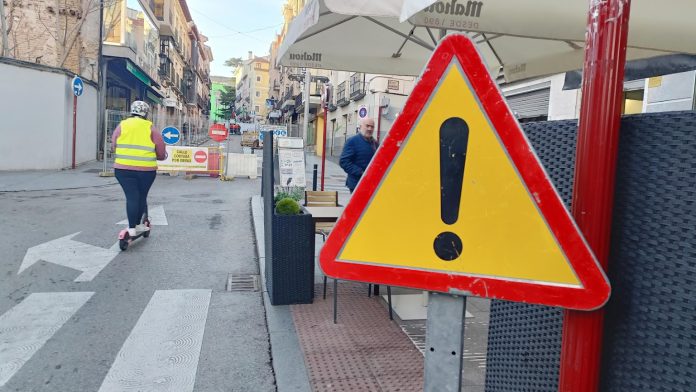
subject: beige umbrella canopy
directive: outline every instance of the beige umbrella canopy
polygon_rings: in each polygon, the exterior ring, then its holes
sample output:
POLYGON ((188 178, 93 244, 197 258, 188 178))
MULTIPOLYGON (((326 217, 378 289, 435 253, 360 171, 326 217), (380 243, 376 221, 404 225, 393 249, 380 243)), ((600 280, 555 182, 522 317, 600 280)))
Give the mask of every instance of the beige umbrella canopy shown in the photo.
MULTIPOLYGON (((496 76, 501 69, 507 82, 582 68, 588 5, 588 0, 480 0, 451 0, 434 2, 430 0, 360 0, 356 1, 334 0, 310 0, 293 22, 279 51, 279 61, 281 65, 401 75, 419 75, 443 32, 465 31, 475 40, 491 71, 496 76)), ((627 56, 629 60, 645 58, 674 53, 696 54, 696 24, 692 20, 696 12, 696 0, 669 0, 655 1, 633 0, 631 10, 627 56)))

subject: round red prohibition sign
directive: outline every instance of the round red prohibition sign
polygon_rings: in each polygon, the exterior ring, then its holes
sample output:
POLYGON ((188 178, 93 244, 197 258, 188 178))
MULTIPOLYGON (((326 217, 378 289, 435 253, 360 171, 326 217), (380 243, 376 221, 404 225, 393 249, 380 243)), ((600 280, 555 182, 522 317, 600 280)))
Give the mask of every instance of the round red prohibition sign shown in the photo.
POLYGON ((201 150, 200 150, 195 153, 194 158, 196 162, 201 163, 205 162, 207 159, 207 155, 205 151, 201 150))

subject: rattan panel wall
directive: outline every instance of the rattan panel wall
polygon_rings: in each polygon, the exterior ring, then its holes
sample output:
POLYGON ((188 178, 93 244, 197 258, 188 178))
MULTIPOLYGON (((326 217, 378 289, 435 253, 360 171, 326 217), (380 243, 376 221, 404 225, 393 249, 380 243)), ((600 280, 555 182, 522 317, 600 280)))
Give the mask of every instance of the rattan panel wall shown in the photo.
MULTIPOLYGON (((601 390, 608 392, 668 391, 677 392, 696 390, 696 112, 673 112, 630 116, 623 118, 617 176, 611 257, 609 275, 614 290, 607 308, 601 390)), ((562 321, 561 310, 551 308, 494 301, 491 308, 486 385, 487 392, 531 391, 557 391, 562 321)), ((571 198, 575 142, 576 120, 527 124, 524 128, 544 165, 568 206, 571 198)))

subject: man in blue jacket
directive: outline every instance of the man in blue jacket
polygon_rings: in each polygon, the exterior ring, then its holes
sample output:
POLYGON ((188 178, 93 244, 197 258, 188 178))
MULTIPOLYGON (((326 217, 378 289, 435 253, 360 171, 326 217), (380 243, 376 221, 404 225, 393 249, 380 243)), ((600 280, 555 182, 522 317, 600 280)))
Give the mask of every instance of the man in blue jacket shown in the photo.
POLYGON ((350 191, 352 193, 375 153, 378 146, 377 141, 373 138, 374 128, 374 119, 366 118, 361 121, 359 134, 353 136, 347 140, 342 152, 340 159, 340 166, 347 174, 346 185, 350 191))

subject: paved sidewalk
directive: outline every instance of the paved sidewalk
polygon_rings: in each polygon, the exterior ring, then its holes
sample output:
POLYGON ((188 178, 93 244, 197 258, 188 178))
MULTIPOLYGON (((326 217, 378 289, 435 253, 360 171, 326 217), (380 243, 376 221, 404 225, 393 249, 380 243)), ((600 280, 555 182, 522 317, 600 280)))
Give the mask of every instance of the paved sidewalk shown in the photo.
MULTIPOLYGON (((274 371, 279 391, 297 390, 332 391, 422 391, 423 356, 396 321, 389 320, 388 311, 382 298, 368 297, 366 284, 342 282, 339 286, 339 304, 338 323, 333 325, 332 312, 333 307, 331 286, 328 291, 326 300, 321 298, 322 286, 318 285, 313 305, 272 306, 264 294, 268 320, 274 371)), ((251 201, 253 218, 262 275, 264 274, 263 212, 262 199, 256 195, 251 201)), ((316 280, 321 282, 321 275, 317 274, 316 280)))
POLYGON ((39 170, 17 171, 0 171, 0 192, 42 191, 76 189, 108 186, 117 184, 116 178, 110 177, 99 177, 99 173, 103 170, 103 162, 96 161, 92 161, 79 166, 74 170, 70 169, 58 170, 39 170))
POLYGON ((330 391, 423 391, 423 356, 395 321, 389 320, 388 311, 380 298, 368 297, 366 284, 342 282, 338 286, 338 322, 334 325, 333 320, 332 283, 325 300, 321 298, 322 286, 317 284, 316 290, 317 296, 312 305, 292 305, 292 311, 295 324, 306 362, 313 391, 317 392, 330 391))

